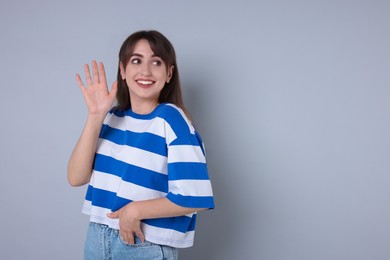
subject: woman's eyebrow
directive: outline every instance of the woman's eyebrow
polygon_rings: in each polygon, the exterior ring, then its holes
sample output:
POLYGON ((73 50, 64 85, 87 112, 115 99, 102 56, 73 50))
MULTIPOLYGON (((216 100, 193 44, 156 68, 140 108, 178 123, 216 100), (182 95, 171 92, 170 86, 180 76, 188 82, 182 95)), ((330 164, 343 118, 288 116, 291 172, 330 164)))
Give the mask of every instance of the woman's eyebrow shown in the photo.
POLYGON ((145 57, 141 54, 137 53, 133 53, 132 55, 131 53, 131 58, 133 56, 137 56, 142 58, 145 57))
MULTIPOLYGON (((133 53, 133 55, 132 53, 130 57, 135 56, 142 58, 144 58, 144 55, 137 53, 133 53)), ((154 54, 150 57, 152 58, 156 58, 154 57, 161 58, 160 56, 154 54)))

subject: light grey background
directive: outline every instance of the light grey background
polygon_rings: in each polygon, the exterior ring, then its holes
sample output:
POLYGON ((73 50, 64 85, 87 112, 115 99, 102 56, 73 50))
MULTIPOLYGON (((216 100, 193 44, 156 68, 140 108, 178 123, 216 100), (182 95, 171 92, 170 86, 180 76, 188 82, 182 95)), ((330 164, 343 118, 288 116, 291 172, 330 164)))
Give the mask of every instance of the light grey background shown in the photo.
POLYGON ((210 174, 214 186, 216 210, 200 213, 194 248, 181 251, 182 259, 345 260, 390 260, 390 118, 390 1, 178 1, 0 1, 0 71, 1 75, 0 196, 0 259, 81 259, 87 219, 80 211, 86 187, 71 189, 66 180, 67 160, 84 124, 86 109, 80 92, 75 82, 75 73, 83 71, 83 64, 95 59, 105 62, 110 86, 116 75, 117 52, 124 39, 138 29, 157 29, 164 33, 176 47, 186 102, 206 143, 210 174))

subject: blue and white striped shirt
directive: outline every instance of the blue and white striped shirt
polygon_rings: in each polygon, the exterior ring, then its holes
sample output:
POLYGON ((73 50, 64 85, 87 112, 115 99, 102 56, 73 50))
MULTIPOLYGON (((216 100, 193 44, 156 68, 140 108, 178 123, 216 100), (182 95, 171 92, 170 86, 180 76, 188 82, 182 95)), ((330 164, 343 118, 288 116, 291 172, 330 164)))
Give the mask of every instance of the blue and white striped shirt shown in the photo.
MULTIPOLYGON (((119 229, 119 220, 107 218, 106 214, 117 210, 131 202, 166 197, 172 202, 184 207, 201 208, 214 208, 214 203, 212 189, 208 174, 204 148, 202 140, 181 109, 171 104, 160 104, 152 113, 145 115, 140 115, 130 111, 111 110, 105 118, 99 138, 91 180, 88 187, 82 212, 91 216, 89 221, 105 224, 115 229, 119 229)), ((196 219, 196 213, 184 216, 142 220, 142 228, 146 240, 155 243, 180 248, 191 247, 193 243, 196 219)))

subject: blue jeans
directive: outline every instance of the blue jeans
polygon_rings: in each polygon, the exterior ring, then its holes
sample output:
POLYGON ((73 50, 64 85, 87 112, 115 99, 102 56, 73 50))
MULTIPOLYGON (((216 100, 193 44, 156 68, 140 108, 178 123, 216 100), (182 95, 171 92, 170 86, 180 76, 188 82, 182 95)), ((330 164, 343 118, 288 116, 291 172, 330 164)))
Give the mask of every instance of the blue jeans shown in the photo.
POLYGON ((113 229, 108 226, 91 222, 88 229, 84 250, 84 260, 136 260, 178 260, 178 249, 172 247, 156 244, 146 241, 143 244, 138 237, 135 237, 135 244, 131 245, 124 242, 120 236, 119 230, 113 229))

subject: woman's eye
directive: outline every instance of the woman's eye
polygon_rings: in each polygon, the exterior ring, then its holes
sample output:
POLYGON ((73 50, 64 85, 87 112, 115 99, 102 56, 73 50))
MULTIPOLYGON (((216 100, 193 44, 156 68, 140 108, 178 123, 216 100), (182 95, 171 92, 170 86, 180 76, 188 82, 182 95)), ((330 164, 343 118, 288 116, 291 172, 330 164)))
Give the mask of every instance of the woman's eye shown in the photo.
POLYGON ((157 60, 153 61, 152 64, 156 66, 159 66, 163 63, 161 61, 157 60))
POLYGON ((140 60, 138 59, 132 59, 131 62, 133 64, 140 64, 140 60))

